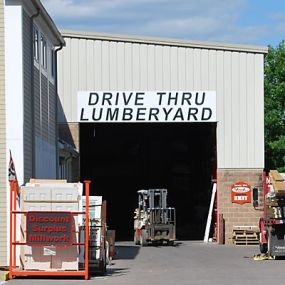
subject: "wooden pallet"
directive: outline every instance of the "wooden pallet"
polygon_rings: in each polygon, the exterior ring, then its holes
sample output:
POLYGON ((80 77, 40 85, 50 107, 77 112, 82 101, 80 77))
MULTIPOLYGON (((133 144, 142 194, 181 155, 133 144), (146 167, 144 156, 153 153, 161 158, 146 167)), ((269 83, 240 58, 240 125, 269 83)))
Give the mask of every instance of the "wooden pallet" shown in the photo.
POLYGON ((255 245, 259 245, 259 241, 234 241, 234 243, 233 241, 234 245, 239 246, 246 246, 255 245))
POLYGON ((238 227, 233 229, 233 233, 232 238, 234 246, 235 245, 258 245, 259 243, 259 237, 258 230, 256 227, 255 229, 251 228, 250 229, 245 227, 246 228, 238 228, 238 227))

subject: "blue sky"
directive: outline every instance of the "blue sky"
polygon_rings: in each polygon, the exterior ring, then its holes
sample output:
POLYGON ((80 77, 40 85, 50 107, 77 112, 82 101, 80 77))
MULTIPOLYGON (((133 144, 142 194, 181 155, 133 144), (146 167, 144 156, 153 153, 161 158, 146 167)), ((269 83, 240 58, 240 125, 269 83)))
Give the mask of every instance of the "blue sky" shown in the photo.
POLYGON ((263 45, 269 45, 276 46, 281 40, 285 39, 285 0, 172 0, 41 0, 45 7, 59 28, 66 29, 133 35, 153 36, 189 40, 200 40, 231 43, 263 45))

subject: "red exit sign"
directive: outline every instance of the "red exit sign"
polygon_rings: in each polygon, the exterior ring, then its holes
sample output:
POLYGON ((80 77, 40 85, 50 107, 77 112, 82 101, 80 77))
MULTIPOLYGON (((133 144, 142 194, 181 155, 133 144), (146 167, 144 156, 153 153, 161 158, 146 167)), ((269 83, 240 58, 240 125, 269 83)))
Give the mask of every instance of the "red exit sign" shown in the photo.
POLYGON ((73 241, 72 232, 72 217, 71 212, 56 212, 36 211, 32 211, 27 213, 27 245, 71 245, 73 241))
POLYGON ((248 183, 241 181, 239 181, 232 185, 231 190, 231 199, 232 203, 243 204, 247 203, 251 203, 251 187, 248 183))

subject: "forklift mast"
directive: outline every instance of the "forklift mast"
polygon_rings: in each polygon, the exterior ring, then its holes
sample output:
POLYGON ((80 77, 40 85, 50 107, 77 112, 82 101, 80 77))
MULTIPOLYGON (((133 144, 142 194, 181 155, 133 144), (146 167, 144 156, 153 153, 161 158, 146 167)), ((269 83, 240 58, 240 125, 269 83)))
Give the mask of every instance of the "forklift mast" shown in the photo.
POLYGON ((138 192, 138 196, 139 200, 138 203, 140 210, 152 209, 157 208, 166 209, 167 207, 167 189, 151 189, 147 190, 139 190, 138 192))

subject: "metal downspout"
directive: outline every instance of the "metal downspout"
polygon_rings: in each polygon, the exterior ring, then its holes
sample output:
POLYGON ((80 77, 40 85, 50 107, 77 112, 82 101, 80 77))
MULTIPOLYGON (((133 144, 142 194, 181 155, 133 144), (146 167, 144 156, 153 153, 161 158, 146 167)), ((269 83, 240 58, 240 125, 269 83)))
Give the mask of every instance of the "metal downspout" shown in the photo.
POLYGON ((58 67, 57 60, 57 53, 63 48, 63 44, 60 44, 60 47, 57 49, 55 49, 55 90, 56 100, 55 113, 56 121, 55 119, 56 125, 56 136, 55 140, 56 148, 56 178, 59 178, 59 172, 58 174, 59 164, 59 160, 58 141, 59 134, 58 125, 58 99, 59 101, 58 92, 58 77, 57 79, 58 74, 57 65, 58 67))

